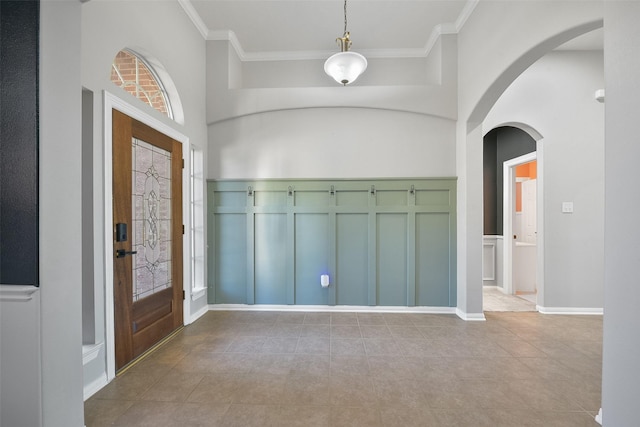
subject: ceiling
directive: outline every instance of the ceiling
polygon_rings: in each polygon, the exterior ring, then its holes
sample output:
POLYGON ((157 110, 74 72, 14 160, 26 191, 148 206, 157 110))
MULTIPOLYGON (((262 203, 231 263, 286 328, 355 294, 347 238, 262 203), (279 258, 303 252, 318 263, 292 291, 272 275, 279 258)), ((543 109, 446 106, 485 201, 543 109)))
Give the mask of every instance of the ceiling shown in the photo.
MULTIPOLYGON (((205 37, 212 40, 234 37, 246 56, 279 58, 310 57, 324 57, 338 49, 335 39, 342 36, 344 29, 344 2, 340 0, 179 0, 195 22, 201 20, 199 27, 205 37)), ((371 57, 408 56, 424 55, 437 35, 457 31, 475 5, 478 0, 349 0, 347 6, 348 30, 351 34, 352 50, 364 53, 371 57)))
MULTIPOLYGON (((230 40, 235 46, 243 60, 312 59, 325 58, 338 50, 335 40, 344 33, 344 0, 178 0, 205 38, 209 40, 230 40)), ((457 33, 480 0, 347 0, 347 30, 351 33, 352 49, 370 58, 417 57, 425 56, 441 33, 457 33)), ((557 50, 601 50, 603 46, 602 31, 597 30, 572 40, 557 50)))

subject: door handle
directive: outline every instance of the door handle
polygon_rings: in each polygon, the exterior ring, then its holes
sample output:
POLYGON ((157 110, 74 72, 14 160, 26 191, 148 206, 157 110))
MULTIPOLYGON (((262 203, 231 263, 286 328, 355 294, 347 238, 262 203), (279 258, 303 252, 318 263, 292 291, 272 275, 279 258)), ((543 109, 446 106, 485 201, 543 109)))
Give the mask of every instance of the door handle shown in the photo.
POLYGON ((132 255, 137 253, 137 251, 127 251, 123 249, 120 249, 116 250, 116 258, 122 258, 128 255, 132 255))

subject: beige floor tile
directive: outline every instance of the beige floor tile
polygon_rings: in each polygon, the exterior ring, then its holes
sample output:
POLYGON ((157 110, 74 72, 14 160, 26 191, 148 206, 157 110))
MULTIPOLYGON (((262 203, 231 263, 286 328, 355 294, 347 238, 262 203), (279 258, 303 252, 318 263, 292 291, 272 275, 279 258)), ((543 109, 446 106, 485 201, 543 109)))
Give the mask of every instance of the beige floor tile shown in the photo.
POLYGON ((393 313, 212 312, 184 329, 170 341, 110 383, 84 404, 87 427, 108 425, 135 426, 305 426, 449 426, 462 427, 595 426, 593 417, 601 405, 602 318, 597 316, 545 316, 535 312, 486 312, 487 322, 467 323, 453 315, 393 313))
POLYGON ((331 410, 330 426, 335 427, 381 427, 382 423, 379 409, 376 407, 352 407, 334 406, 331 410))
POLYGON ((357 313, 357 318, 359 326, 368 325, 386 325, 384 317, 381 313, 357 313))
POLYGON ((164 402, 183 402, 188 396, 204 378, 204 374, 186 374, 172 371, 152 385, 141 397, 142 400, 164 402))
POLYGON ((293 375, 307 375, 324 377, 328 377, 330 374, 330 368, 331 366, 329 353, 325 354, 296 354, 290 366, 289 372, 293 375))
POLYGON ((109 426, 133 404, 133 401, 105 400, 95 398, 91 398, 85 404, 85 423, 86 427, 98 427, 109 426))
POLYGON ((278 375, 286 375, 290 373, 292 365, 297 357, 293 354, 261 354, 250 370, 249 375, 271 374, 278 375))
POLYGON ((282 404, 308 406, 312 405, 319 406, 329 404, 329 377, 323 377, 300 375, 289 375, 286 381, 281 402, 282 404))
POLYGON ((280 337, 270 337, 265 340, 263 345, 259 351, 261 353, 295 353, 298 343, 298 338, 280 337))
POLYGON ((330 351, 332 355, 346 355, 348 356, 365 355, 365 350, 363 340, 359 338, 335 339, 331 338, 330 351))
POLYGON ((327 337, 302 337, 298 339, 298 344, 295 352, 302 354, 330 354, 330 340, 327 335, 327 337))
POLYGON ((331 322, 331 317, 330 313, 306 313, 303 323, 306 324, 324 324, 329 325, 331 322))
POLYGON ((361 338, 362 336, 358 325, 331 325, 331 338, 361 338))
POLYGON ((344 313, 338 312, 340 313, 331 313, 330 315, 331 321, 331 325, 358 325, 358 319, 356 313, 344 313))
POLYGON ((256 405, 234 404, 229 407, 224 416, 220 426, 227 427, 258 427, 271 426, 275 427, 281 425, 280 408, 275 405, 256 405))
POLYGON ((388 327, 384 323, 379 325, 361 325, 360 330, 363 338, 392 338, 391 332, 388 327))
POLYGON ((136 402, 124 412, 124 413, 115 420, 113 426, 132 427, 171 427, 175 425, 175 420, 173 415, 180 404, 168 402, 136 402))
POLYGON ((175 425, 181 427, 211 427, 220 426, 225 415, 230 405, 228 404, 200 403, 185 403, 176 408, 172 415, 175 425))
POLYGON ((288 377, 284 375, 263 374, 259 375, 245 375, 238 378, 238 385, 235 389, 232 396, 232 404, 238 404, 265 405, 276 405, 282 402, 286 382, 288 377))
POLYGON ((370 372, 367 357, 362 355, 358 356, 340 355, 334 355, 331 356, 330 371, 332 377, 344 377, 368 375, 370 372))
POLYGON ((328 427, 330 423, 331 408, 328 406, 307 406, 288 405, 279 407, 279 410, 276 421, 278 426, 287 427, 328 427))
POLYGON ((223 374, 205 376, 189 395, 186 400, 187 402, 196 403, 228 404, 232 403, 232 398, 235 392, 243 383, 243 379, 244 375, 223 374))
POLYGON ((98 399, 127 400, 139 400, 144 392, 148 390, 157 380, 157 378, 150 378, 143 374, 127 372, 124 374, 117 377, 93 396, 98 399))
POLYGON ((338 406, 369 407, 373 407, 377 406, 379 402, 379 398, 375 388, 375 383, 372 378, 365 376, 355 376, 349 377, 331 376, 329 392, 331 405, 338 406))

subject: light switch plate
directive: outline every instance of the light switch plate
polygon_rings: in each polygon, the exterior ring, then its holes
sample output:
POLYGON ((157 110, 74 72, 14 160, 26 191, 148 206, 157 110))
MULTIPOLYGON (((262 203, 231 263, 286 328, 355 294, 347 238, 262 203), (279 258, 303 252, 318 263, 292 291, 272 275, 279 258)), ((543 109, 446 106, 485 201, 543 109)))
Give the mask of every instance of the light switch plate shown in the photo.
POLYGON ((562 212, 565 213, 573 213, 573 202, 562 202, 562 212))

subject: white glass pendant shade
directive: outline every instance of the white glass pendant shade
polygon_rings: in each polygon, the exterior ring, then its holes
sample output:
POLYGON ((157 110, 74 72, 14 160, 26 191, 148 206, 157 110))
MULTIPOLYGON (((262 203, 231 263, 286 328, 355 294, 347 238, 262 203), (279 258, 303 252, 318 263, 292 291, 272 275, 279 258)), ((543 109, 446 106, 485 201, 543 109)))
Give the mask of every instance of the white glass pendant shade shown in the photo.
POLYGON ((344 85, 352 83, 367 69, 367 61, 365 57, 357 52, 346 51, 337 53, 328 58, 324 65, 324 71, 337 82, 344 85))

